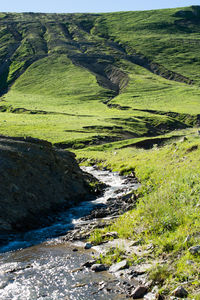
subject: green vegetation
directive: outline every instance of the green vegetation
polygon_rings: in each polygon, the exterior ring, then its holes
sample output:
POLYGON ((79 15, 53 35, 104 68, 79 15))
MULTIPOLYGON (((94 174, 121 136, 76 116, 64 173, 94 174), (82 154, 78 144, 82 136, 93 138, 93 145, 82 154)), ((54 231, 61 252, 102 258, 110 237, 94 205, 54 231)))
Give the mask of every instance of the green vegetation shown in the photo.
POLYGON ((199 8, 184 8, 181 16, 182 9, 141 12, 128 12, 98 15, 80 14, 69 15, 65 14, 54 15, 50 14, 4 14, 0 21, 0 70, 2 95, 9 88, 8 92, 1 98, 3 106, 13 107, 12 112, 7 109, 5 113, 0 113, 0 128, 2 134, 27 135, 44 138, 54 143, 61 143, 72 148, 77 148, 131 138, 156 135, 198 124, 197 112, 200 105, 199 98, 200 92, 198 84, 198 68, 200 60, 198 48, 198 31, 199 25, 195 16, 199 8), (181 45, 186 39, 196 44, 189 48, 181 45), (174 39, 178 39, 180 47, 174 46, 174 39), (174 115, 167 115, 169 111, 177 113, 174 115), (181 64, 177 57, 182 56, 181 64), (28 109, 29 115, 23 115, 28 109), (193 80, 193 85, 186 84, 193 80), (182 118, 182 113, 188 117, 182 118), (24 112, 22 117, 19 112, 24 112))
POLYGON ((198 48, 199 48, 199 6, 190 7, 173 9, 145 11, 143 12, 121 12, 113 14, 104 14, 103 18, 99 17, 99 21, 95 28, 96 34, 102 35, 102 31, 106 31, 107 35, 124 47, 131 56, 134 52, 143 54, 151 60, 162 65, 168 69, 183 75, 199 83, 199 78, 198 74, 200 59, 198 48))
MULTIPOLYGON (((122 93, 111 102, 113 104, 127 105, 133 109, 144 110, 151 110, 169 112, 169 111, 181 113, 196 114, 197 110, 197 107, 199 107, 199 100, 200 92, 199 87, 195 85, 189 86, 182 84, 178 84, 175 82, 171 82, 157 76, 148 72, 148 71, 137 66, 132 67, 134 68, 129 68, 130 75, 129 76, 130 81, 128 86, 123 93, 122 93)), ((126 66, 123 63, 122 67, 126 66)))
MULTIPOLYGON (((188 248, 199 243, 200 222, 199 217, 199 173, 200 163, 199 158, 200 144, 197 128, 200 123, 200 81, 199 77, 200 55, 199 49, 200 39, 200 8, 196 6, 182 8, 140 12, 125 12, 102 14, 14 14, 0 13, 0 133, 4 135, 21 136, 30 136, 47 140, 64 149, 70 149, 76 153, 78 160, 84 164, 97 164, 101 167, 105 166, 124 174, 135 173, 142 186, 137 192, 138 202, 136 209, 124 215, 107 229, 94 231, 90 239, 95 243, 101 243, 104 232, 112 229, 118 232, 120 237, 135 239, 143 238, 143 248, 153 245, 152 257, 143 259, 159 262, 150 271, 150 278, 160 286, 162 293, 168 294, 177 284, 185 282, 193 298, 198 299, 200 259, 190 254, 188 248), (165 259, 165 265, 161 262, 165 259)), ((119 261, 124 252, 118 249, 100 260, 104 262, 119 261)), ((138 262, 137 254, 129 260, 138 262)))
MULTIPOLYGON (((192 246, 198 245, 200 241, 200 222, 199 215, 200 204, 199 200, 200 182, 200 142, 199 137, 194 130, 182 131, 188 138, 182 138, 161 148, 156 146, 151 150, 137 149, 133 146, 123 149, 115 149, 115 154, 109 150, 106 151, 88 152, 89 162, 94 161, 97 157, 101 166, 107 166, 115 170, 119 170, 123 173, 135 172, 136 176, 141 183, 141 186, 138 191, 138 201, 136 209, 125 214, 118 219, 114 224, 103 230, 96 230, 91 237, 91 241, 97 243, 102 241, 102 237, 108 231, 117 231, 120 238, 142 239, 144 249, 151 245, 151 254, 143 258, 148 262, 152 262, 153 266, 150 272, 150 278, 162 288, 162 292, 167 294, 179 284, 183 283, 192 292, 198 291, 200 276, 199 268, 200 264, 200 259, 199 255, 191 255, 188 249, 192 246), (153 265, 156 260, 158 265, 153 265)), ((78 150, 77 154, 80 160, 84 155, 84 150, 78 150)))
POLYGON ((102 263, 107 265, 111 265, 114 261, 116 263, 121 261, 121 258, 124 254, 125 253, 124 250, 117 247, 115 248, 111 248, 106 254, 106 255, 101 254, 99 257, 99 260, 98 258, 97 263, 102 263))

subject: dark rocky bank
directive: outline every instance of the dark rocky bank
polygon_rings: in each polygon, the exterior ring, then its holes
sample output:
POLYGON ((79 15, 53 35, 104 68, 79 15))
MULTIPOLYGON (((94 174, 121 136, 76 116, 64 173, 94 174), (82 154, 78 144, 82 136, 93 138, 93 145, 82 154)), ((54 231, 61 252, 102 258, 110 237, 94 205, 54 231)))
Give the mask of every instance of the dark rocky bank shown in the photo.
POLYGON ((94 187, 92 192, 91 186, 95 186, 95 190, 98 190, 98 183, 96 186, 96 179, 82 171, 76 162, 74 154, 63 150, 54 148, 49 142, 31 138, 14 138, 1 136, 0 139, 0 244, 4 240, 8 233, 14 233, 28 230, 49 224, 53 219, 47 216, 53 215, 57 212, 70 207, 84 200, 88 200, 94 192, 94 187))

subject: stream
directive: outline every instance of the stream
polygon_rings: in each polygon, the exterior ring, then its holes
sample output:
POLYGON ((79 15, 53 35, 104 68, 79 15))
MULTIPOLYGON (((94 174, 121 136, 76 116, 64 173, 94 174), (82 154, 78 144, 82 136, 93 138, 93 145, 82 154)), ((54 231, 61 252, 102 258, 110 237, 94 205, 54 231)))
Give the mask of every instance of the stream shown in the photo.
POLYGON ((12 236, 8 244, 0 247, 0 300, 33 300, 37 299, 44 300, 70 300, 117 299, 126 299, 125 295, 121 295, 98 288, 104 282, 109 282, 114 285, 116 280, 114 276, 106 272, 95 273, 86 268, 82 270, 78 270, 83 263, 91 259, 92 255, 94 254, 92 249, 86 251, 82 248, 75 249, 75 246, 71 243, 63 241, 63 236, 77 225, 84 224, 83 217, 89 215, 94 208, 99 205, 105 205, 110 198, 116 198, 124 195, 137 188, 139 184, 127 181, 127 178, 106 170, 98 170, 94 167, 84 167, 83 170, 93 175, 108 186, 105 190, 103 196, 89 202, 83 202, 78 206, 74 207, 59 215, 54 223, 50 226, 30 231, 20 235, 12 236))

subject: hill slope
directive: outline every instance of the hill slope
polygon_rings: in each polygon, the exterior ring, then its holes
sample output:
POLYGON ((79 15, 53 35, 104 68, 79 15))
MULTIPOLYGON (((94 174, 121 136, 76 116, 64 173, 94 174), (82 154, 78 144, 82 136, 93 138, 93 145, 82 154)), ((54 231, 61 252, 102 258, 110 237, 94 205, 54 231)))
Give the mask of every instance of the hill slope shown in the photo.
MULTIPOLYGON (((138 12, 125 12, 102 14, 14 14, 0 13, 0 133, 5 135, 28 136, 45 139, 62 148, 72 148, 81 163, 95 164, 125 173, 134 173, 142 184, 136 196, 138 203, 135 209, 121 217, 109 228, 94 232, 91 239, 95 244, 105 239, 105 231, 116 230, 121 238, 129 238, 141 241, 141 248, 147 252, 142 258, 136 253, 129 261, 134 264, 151 263, 149 273, 153 284, 158 286, 160 294, 168 297, 177 286, 183 284, 188 291, 190 299, 199 299, 199 252, 191 252, 191 247, 197 247, 200 241, 199 200, 199 151, 200 147, 199 132, 196 127, 200 125, 200 81, 199 77, 200 55, 199 49, 200 39, 200 6, 194 6, 185 8, 138 12)), ((100 259, 110 262, 116 257, 120 260, 118 248, 115 255, 108 254, 100 259)))
POLYGON ((1 13, 0 18, 0 68, 2 101, 0 106, 1 134, 28 135, 47 139, 52 142, 63 143, 67 147, 79 148, 89 144, 97 144, 138 137, 161 134, 176 128, 184 128, 189 125, 198 124, 197 110, 200 104, 199 97, 200 93, 198 71, 200 60, 200 55, 198 50, 199 36, 199 7, 175 9, 141 12, 127 12, 108 14, 35 14, 31 13, 17 14, 11 14, 1 13), (166 114, 170 111, 177 114, 166 114))

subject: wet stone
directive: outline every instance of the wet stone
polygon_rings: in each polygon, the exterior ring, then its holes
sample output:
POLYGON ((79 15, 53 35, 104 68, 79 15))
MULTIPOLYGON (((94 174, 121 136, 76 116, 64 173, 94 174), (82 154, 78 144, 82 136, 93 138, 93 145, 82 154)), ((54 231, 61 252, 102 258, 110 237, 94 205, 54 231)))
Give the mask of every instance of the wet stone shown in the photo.
POLYGON ((135 289, 134 290, 131 295, 132 298, 134 299, 138 299, 143 298, 145 294, 146 294, 148 290, 146 286, 140 285, 142 286, 139 286, 135 289))
POLYGON ((196 245, 198 246, 194 246, 189 248, 189 252, 194 255, 198 255, 196 254, 200 255, 200 245, 196 245))
POLYGON ((99 291, 105 288, 106 287, 106 283, 103 281, 104 282, 100 282, 99 285, 99 290, 98 288, 99 291))
POLYGON ((109 272, 112 273, 114 273, 124 269, 127 267, 128 267, 127 260, 124 260, 120 262, 113 265, 109 268, 109 272))
POLYGON ((188 293, 182 286, 177 287, 174 291, 173 294, 175 297, 182 298, 187 297, 188 293))
POLYGON ((7 286, 10 282, 10 277, 8 276, 6 276, 2 274, 2 276, 0 273, 0 289, 2 289, 7 286))
POLYGON ((117 232, 109 232, 104 235, 104 237, 110 238, 108 237, 117 238, 119 237, 117 232))
POLYGON ((72 251, 74 252, 78 252, 78 249, 77 248, 73 248, 72 251))
POLYGON ((148 272, 148 271, 151 267, 151 264, 142 264, 137 266, 136 266, 131 270, 130 275, 134 276, 135 277, 140 276, 138 275, 142 275, 148 272))
POLYGON ((86 243, 84 247, 84 249, 86 249, 87 250, 92 248, 92 244, 90 243, 86 243))
POLYGON ((91 260, 86 262, 81 266, 88 268, 92 268, 90 267, 96 263, 96 260, 91 260))
POLYGON ((164 300, 166 298, 164 296, 158 293, 155 295, 156 299, 157 300, 164 300))
POLYGON ((79 272, 83 270, 83 267, 79 267, 79 268, 74 269, 69 272, 74 273, 79 272))
POLYGON ((108 270, 107 269, 107 267, 103 264, 94 264, 93 266, 92 264, 91 270, 95 272, 100 272, 108 270))

